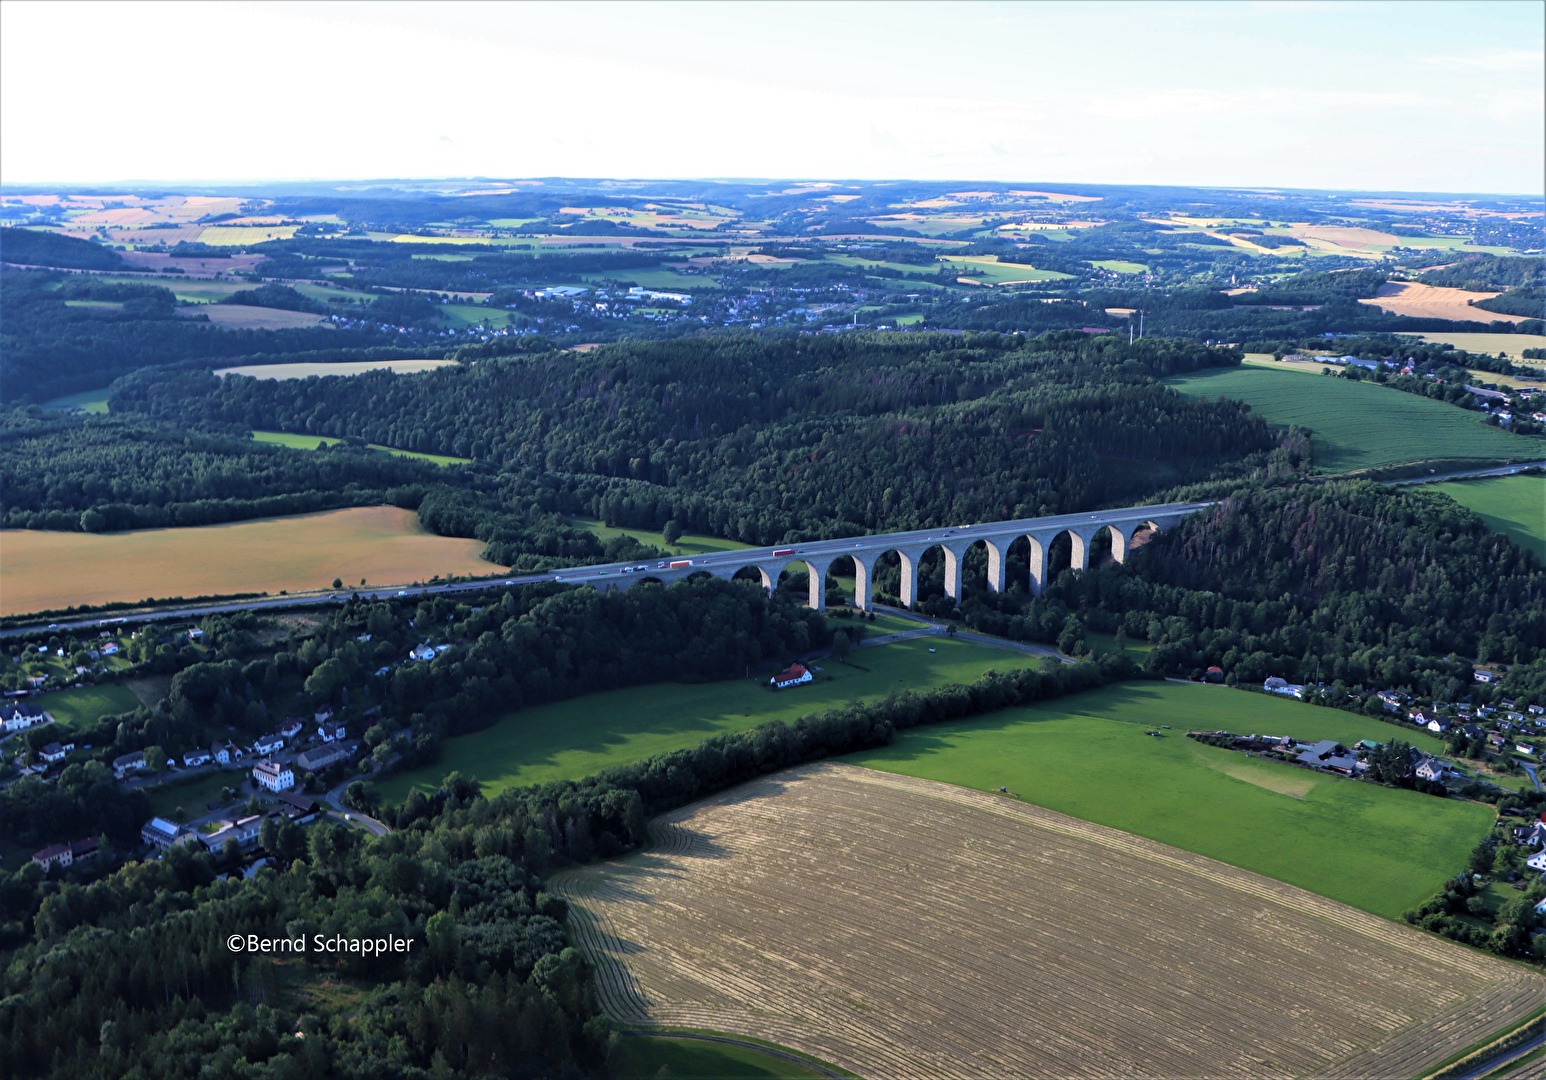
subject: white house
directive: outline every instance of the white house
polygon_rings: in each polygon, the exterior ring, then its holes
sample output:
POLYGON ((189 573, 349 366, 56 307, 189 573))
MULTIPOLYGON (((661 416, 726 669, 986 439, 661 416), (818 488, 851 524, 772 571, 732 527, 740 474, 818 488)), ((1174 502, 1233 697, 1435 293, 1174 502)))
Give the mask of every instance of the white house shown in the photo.
POLYGON ((261 736, 255 740, 253 747, 254 753, 266 756, 284 747, 285 741, 282 736, 275 734, 261 736))
POLYGON ((39 752, 39 756, 42 761, 48 763, 55 763, 64 759, 69 752, 75 750, 76 744, 72 741, 63 743, 53 742, 45 745, 39 752))
POLYGON ((1263 689, 1269 692, 1302 700, 1305 687, 1300 684, 1292 684, 1279 677, 1270 677, 1263 683, 1263 689))
POLYGON ((1536 752, 1532 745, 1520 742, 1522 743, 1516 743, 1516 750, 1525 754, 1532 755, 1536 752))
POLYGON ((182 760, 183 766, 191 768, 208 764, 211 760, 211 754, 207 749, 197 748, 184 753, 182 760))
POLYGON ((292 739, 302 732, 304 725, 300 719, 291 717, 287 719, 284 725, 279 728, 279 735, 286 739, 292 739))
POLYGON ((122 779, 130 773, 146 768, 146 763, 143 751, 134 751, 114 759, 113 766, 116 778, 122 779))
POLYGON ((1527 865, 1531 868, 1540 871, 1546 871, 1546 848, 1545 848, 1527 860, 1527 865))
POLYGON ((321 724, 317 729, 317 734, 323 743, 331 743, 345 739, 347 735, 346 724, 321 724))
POLYGON ((1447 720, 1440 717, 1434 717, 1428 721, 1426 725, 1427 729, 1437 734, 1443 734, 1447 732, 1450 726, 1447 720))
POLYGON ((421 643, 409 652, 409 659, 413 661, 427 661, 433 659, 437 653, 434 647, 426 643, 421 643))
POLYGON ((811 682, 813 677, 808 669, 801 664, 795 663, 784 671, 772 677, 769 682, 776 690, 811 682))
POLYGON ((252 771, 252 775, 259 785, 274 793, 286 790, 294 786, 295 782, 293 771, 289 766, 265 759, 255 764, 252 771))
POLYGON ((1415 772, 1418 778, 1429 781, 1442 782, 1451 771, 1441 760, 1430 757, 1426 757, 1417 764, 1415 772))
POLYGON ((226 765, 230 763, 230 752, 226 747, 217 743, 211 745, 209 752, 210 757, 218 764, 222 765, 226 765))
POLYGON ((18 705, 0 707, 0 732, 13 733, 53 722, 52 716, 34 704, 20 704, 18 705))

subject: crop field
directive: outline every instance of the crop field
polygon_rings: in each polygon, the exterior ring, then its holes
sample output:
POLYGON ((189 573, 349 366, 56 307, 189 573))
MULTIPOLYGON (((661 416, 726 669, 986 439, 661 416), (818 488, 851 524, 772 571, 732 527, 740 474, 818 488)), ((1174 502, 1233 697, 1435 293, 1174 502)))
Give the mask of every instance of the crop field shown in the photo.
POLYGON ((434 791, 449 771, 479 778, 488 795, 512 787, 591 775, 605 768, 696 745, 717 734, 744 730, 772 720, 790 721, 852 702, 879 699, 892 692, 971 682, 989 669, 1007 670, 1037 664, 1042 658, 958 640, 922 638, 854 651, 850 666, 823 659, 816 683, 776 693, 766 687, 766 677, 697 684, 660 684, 594 694, 510 713, 485 730, 449 739, 439 762, 393 776, 380 784, 382 795, 393 803, 405 799, 412 789, 434 791))
POLYGON ((11 530, 0 532, 6 559, 0 566, 0 615, 118 602, 249 592, 296 591, 328 587, 335 577, 352 584, 363 578, 375 585, 398 584, 443 575, 490 575, 499 569, 478 557, 484 546, 480 541, 435 536, 424 530, 413 512, 393 507, 367 507, 217 525, 96 534, 11 530))
POLYGON ((1184 393, 1207 398, 1225 397, 1245 401, 1271 424, 1282 426, 1297 424, 1314 430, 1312 445, 1315 467, 1322 472, 1339 473, 1424 460, 1457 459, 1500 460, 1539 457, 1539 442, 1484 425, 1477 413, 1370 383, 1322 377, 1310 379, 1300 373, 1251 367, 1197 372, 1167 380, 1167 384, 1184 393))
POLYGON ((1526 317, 1494 312, 1470 305, 1467 301, 1487 299, 1501 294, 1486 292, 1471 292, 1459 289, 1433 286, 1416 282, 1388 282, 1378 288, 1375 298, 1359 299, 1359 303, 1373 305, 1391 314, 1462 321, 1516 323, 1524 321, 1526 317))
POLYGON ((604 1009, 623 1024, 692 1026, 771 1039, 864 1076, 1246 1077, 1411 1075, 1530 1014, 1546 993, 1542 975, 1222 863, 996 795, 835 764, 820 764, 777 774, 656 820, 649 852, 557 875, 548 885, 571 903, 570 930, 594 962, 604 1009))
POLYGON ((1517 476, 1482 478, 1470 481, 1439 484, 1436 488, 1479 514, 1491 528, 1507 536, 1520 547, 1533 552, 1546 565, 1546 477, 1521 475, 1517 476))
POLYGON ((1128 274, 1146 273, 1149 269, 1148 265, 1136 262, 1120 260, 1092 260, 1089 264, 1095 267, 1117 273, 1128 274))
POLYGON ((486 322, 493 329, 502 329, 511 323, 511 313, 503 309, 470 304, 447 304, 440 307, 441 314, 457 328, 480 326, 486 322))
POLYGON ((1496 355, 1503 352, 1516 361, 1520 360, 1525 349, 1546 349, 1546 335, 1533 334, 1487 333, 1423 333, 1413 335, 1425 343, 1444 343, 1475 354, 1496 355))
POLYGON ((212 225, 204 228, 198 238, 199 242, 211 246, 243 246, 277 239, 290 240, 298 230, 299 226, 291 225, 212 225))
POLYGON ((1188 727, 1293 737, 1297 740, 1386 741, 1397 738, 1430 752, 1443 750, 1436 738, 1413 728, 1225 687, 1172 683, 1126 685, 950 725, 911 730, 886 747, 852 756, 853 763, 982 790, 1004 787, 1028 802, 1172 845, 1292 884, 1391 919, 1425 899, 1458 870, 1493 818, 1489 808, 1316 773, 1289 764, 1265 761, 1184 738, 1188 727), (1422 844, 1412 844, 1413 829, 1421 831, 1422 844))
POLYGON ((376 370, 389 370, 402 374, 418 373, 449 365, 454 365, 455 361, 440 359, 416 359, 412 360, 395 360, 336 362, 308 362, 250 365, 214 370, 216 375, 243 375, 261 379, 296 379, 314 376, 349 376, 376 370))
POLYGON ((241 329, 274 330, 313 327, 327 323, 327 316, 313 313, 246 305, 226 304, 202 304, 194 308, 179 308, 178 313, 186 317, 205 318, 213 325, 222 329, 241 329))
POLYGON ((131 690, 123 683, 107 683, 94 686, 86 686, 40 695, 33 700, 36 705, 53 715, 58 726, 71 731, 95 724, 102 716, 133 712, 141 703, 131 690))
MULTIPOLYGON (((330 446, 342 441, 342 439, 311 435, 299 435, 269 431, 253 431, 253 437, 255 441, 285 446, 295 449, 314 450, 322 446, 330 446)), ((470 463, 471 459, 452 456, 403 450, 376 444, 367 444, 369 449, 404 457, 427 461, 442 466, 470 463)))

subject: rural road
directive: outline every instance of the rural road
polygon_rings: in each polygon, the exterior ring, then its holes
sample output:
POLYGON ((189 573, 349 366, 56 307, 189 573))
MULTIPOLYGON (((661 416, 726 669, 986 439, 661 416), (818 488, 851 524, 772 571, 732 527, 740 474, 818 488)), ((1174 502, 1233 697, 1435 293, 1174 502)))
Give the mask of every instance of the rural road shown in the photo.
POLYGON ((1545 790, 1537 773, 1535 766, 1521 762, 1523 768, 1534 784, 1538 791, 1545 790))
MULTIPOLYGON (((1505 1067, 1510 1063, 1541 1047, 1546 1045, 1546 1031, 1543 1032, 1527 1042, 1483 1064, 1478 1065, 1466 1072, 1452 1077, 1451 1080, 1477 1080, 1481 1077, 1489 1075, 1505 1067)), ((1538 1075, 1532 1068, 1529 1072, 1519 1074, 1521 1080, 1528 1075, 1538 1075)))
POLYGON ((341 802, 341 794, 358 776, 341 783, 323 794, 321 798, 337 816, 347 821, 352 820, 359 823, 374 836, 386 835, 392 830, 383 823, 376 819, 360 812, 346 807, 341 802))

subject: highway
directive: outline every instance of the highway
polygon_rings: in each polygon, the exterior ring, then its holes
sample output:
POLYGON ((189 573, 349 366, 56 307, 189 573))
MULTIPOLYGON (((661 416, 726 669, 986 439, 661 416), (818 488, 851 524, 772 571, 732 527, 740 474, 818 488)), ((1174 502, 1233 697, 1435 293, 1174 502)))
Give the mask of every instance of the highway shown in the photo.
POLYGON ((137 623, 199 619, 207 615, 243 611, 267 611, 345 602, 352 598, 377 599, 430 597, 549 582, 603 586, 615 582, 623 586, 642 576, 676 580, 701 570, 731 572, 741 567, 778 561, 778 566, 799 558, 833 557, 861 552, 880 552, 934 542, 964 544, 1021 531, 1038 534, 1070 528, 1095 531, 1105 524, 1189 514, 1213 505, 1207 501, 1115 509, 1038 518, 806 542, 637 562, 591 565, 529 574, 444 583, 364 590, 347 589, 233 601, 178 605, 125 614, 108 613, 20 625, 0 630, 0 638, 35 636, 54 630, 71 631, 137 623))

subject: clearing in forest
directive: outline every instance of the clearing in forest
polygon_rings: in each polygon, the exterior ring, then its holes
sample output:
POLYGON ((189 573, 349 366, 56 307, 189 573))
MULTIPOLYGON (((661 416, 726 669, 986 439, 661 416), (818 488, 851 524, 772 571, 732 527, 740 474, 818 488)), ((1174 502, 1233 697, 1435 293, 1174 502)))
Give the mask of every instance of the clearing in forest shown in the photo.
POLYGON ((571 902, 570 928, 596 965, 604 1009, 621 1023, 705 1028, 773 1040, 865 1076, 1247 1077, 1417 1075, 1454 1052, 1525 1018, 1546 995, 1546 977, 1236 868, 995 795, 830 763, 784 772, 665 816, 654 824, 655 846, 644 854, 561 874, 550 884, 571 902))
POLYGON ((336 577, 353 586, 363 578, 373 585, 399 584, 442 575, 494 575, 500 569, 478 557, 485 545, 480 541, 436 536, 424 529, 413 512, 395 507, 365 507, 216 525, 97 534, 12 530, 0 532, 5 557, 0 566, 0 614, 6 615, 115 602, 328 588, 336 577))

